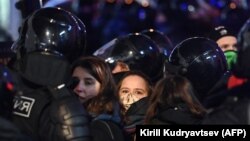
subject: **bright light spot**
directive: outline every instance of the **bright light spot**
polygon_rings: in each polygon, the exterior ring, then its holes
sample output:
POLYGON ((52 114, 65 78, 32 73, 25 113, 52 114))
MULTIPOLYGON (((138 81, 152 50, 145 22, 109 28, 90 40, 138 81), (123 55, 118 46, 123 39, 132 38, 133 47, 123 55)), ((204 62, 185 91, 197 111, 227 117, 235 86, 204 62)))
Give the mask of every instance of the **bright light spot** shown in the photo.
POLYGON ((229 6, 231 9, 235 9, 236 8, 236 4, 232 2, 232 4, 231 2, 229 6))
POLYGON ((46 31, 46 36, 49 36, 50 34, 50 32, 48 31, 46 31))
POLYGON ((194 6, 193 5, 189 5, 188 8, 188 9, 190 12, 194 12, 195 10, 194 6))
POLYGON ((58 34, 61 36, 66 33, 65 32, 65 31, 63 31, 58 34))
POLYGON ((146 0, 142 0, 141 3, 142 6, 144 7, 148 7, 149 6, 149 2, 146 0))

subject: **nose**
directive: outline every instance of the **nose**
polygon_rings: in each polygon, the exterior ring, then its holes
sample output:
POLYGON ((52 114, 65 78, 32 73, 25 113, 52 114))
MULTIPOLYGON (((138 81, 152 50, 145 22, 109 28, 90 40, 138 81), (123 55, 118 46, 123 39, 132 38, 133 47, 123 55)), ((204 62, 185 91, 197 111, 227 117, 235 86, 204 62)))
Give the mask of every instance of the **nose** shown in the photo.
POLYGON ((83 92, 84 91, 84 87, 83 82, 84 81, 80 80, 74 89, 75 92, 78 93, 83 92))

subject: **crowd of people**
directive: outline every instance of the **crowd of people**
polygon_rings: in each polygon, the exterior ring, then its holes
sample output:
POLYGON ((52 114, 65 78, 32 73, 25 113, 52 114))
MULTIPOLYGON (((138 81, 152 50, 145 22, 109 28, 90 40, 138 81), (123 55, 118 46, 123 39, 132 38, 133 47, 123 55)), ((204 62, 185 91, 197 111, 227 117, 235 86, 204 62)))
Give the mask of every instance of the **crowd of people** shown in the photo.
POLYGON ((202 125, 225 124, 229 125, 236 124, 249 125, 249 91, 250 65, 249 61, 250 51, 250 19, 243 24, 236 36, 226 26, 222 25, 215 27, 208 36, 197 36, 186 38, 174 46, 169 37, 159 30, 151 29, 145 29, 140 32, 129 33, 115 38, 105 44, 90 54, 88 49, 92 46, 86 43, 88 34, 84 21, 73 13, 62 8, 54 7, 46 7, 34 11, 26 17, 19 30, 20 36, 11 46, 11 55, 6 57, 0 66, 0 103, 1 107, 0 118, 0 140, 56 141, 136 141, 136 125, 202 125))

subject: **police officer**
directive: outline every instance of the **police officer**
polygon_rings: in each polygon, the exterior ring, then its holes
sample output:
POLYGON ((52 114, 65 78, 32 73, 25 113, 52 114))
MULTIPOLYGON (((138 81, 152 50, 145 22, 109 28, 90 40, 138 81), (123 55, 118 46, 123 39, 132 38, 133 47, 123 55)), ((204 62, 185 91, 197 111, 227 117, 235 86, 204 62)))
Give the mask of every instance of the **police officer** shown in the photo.
POLYGON ((141 31, 141 33, 147 36, 154 41, 157 45, 160 51, 160 53, 163 63, 164 67, 163 65, 164 78, 167 74, 166 69, 167 64, 165 63, 169 63, 169 58, 170 54, 174 47, 171 40, 170 41, 169 37, 162 32, 158 30, 150 28, 151 29, 148 29, 141 31))
POLYGON ((27 18, 25 20, 21 28, 19 39, 13 44, 12 48, 16 53, 17 55, 13 71, 16 75, 15 79, 19 89, 21 92, 21 96, 14 98, 13 115, 14 123, 20 128, 22 132, 29 136, 34 140, 59 141, 89 141, 89 134, 87 113, 75 96, 67 87, 68 78, 70 78, 69 72, 70 68, 70 63, 80 56, 84 53, 86 32, 84 23, 74 15, 69 12, 59 8, 43 8, 34 12, 27 18))
POLYGON ((227 70, 226 59, 222 51, 216 43, 216 42, 204 37, 192 37, 184 40, 177 45, 173 50, 170 55, 169 61, 172 66, 168 66, 167 68, 169 72, 173 71, 174 73, 178 73, 183 76, 187 77, 192 84, 196 92, 196 96, 201 103, 207 108, 211 105, 214 99, 210 100, 212 96, 227 88, 226 87, 226 82, 228 77, 227 70))
POLYGON ((164 63, 162 60, 159 48, 155 42, 147 36, 141 33, 131 33, 126 35, 120 36, 112 40, 101 47, 92 54, 105 60, 110 65, 113 72, 117 65, 121 64, 125 66, 124 68, 128 67, 130 69, 128 70, 133 70, 140 71, 147 75, 151 80, 154 83, 163 76, 164 67, 164 63))
POLYGON ((14 141, 30 140, 30 138, 23 136, 20 131, 12 122, 12 115, 13 99, 14 97, 17 93, 16 89, 13 83, 13 79, 11 74, 9 70, 4 64, 0 64, 0 126, 0 140, 3 141, 16 140, 14 141))

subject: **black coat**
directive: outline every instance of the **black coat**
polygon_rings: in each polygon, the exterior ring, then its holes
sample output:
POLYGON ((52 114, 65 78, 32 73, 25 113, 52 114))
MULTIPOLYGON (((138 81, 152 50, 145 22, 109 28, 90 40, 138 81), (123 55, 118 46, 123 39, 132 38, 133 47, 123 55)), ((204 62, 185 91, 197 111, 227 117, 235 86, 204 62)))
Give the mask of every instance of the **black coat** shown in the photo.
POLYGON ((158 124, 181 125, 185 125, 200 124, 201 120, 202 122, 202 117, 196 115, 192 113, 191 112, 188 107, 184 104, 179 104, 175 106, 164 106, 159 109, 156 115, 152 120, 150 123, 151 124, 158 124))
POLYGON ((66 84, 68 79, 70 76, 69 72, 70 68, 68 62, 63 59, 50 55, 45 55, 37 53, 28 54, 23 60, 17 61, 13 69, 13 73, 15 73, 15 83, 19 92, 18 93, 14 100, 13 113, 13 121, 18 128, 26 135, 37 141, 41 140, 52 141, 58 140, 65 141, 79 139, 86 141, 90 141, 89 121, 88 114, 74 93, 64 85, 60 84, 66 84), (56 87, 61 86, 63 87, 56 87))
POLYGON ((13 123, 8 120, 4 119, 5 118, 0 117, 0 140, 3 141, 31 141, 31 138, 28 137, 23 135, 20 131, 13 123))
POLYGON ((136 125, 141 125, 145 122, 144 121, 146 113, 147 110, 149 105, 148 104, 148 97, 145 97, 134 103, 133 103, 127 111, 125 115, 125 121, 124 128, 125 132, 126 140, 133 140, 136 130, 136 125))
POLYGON ((209 113, 207 115, 204 119, 202 123, 203 124, 250 124, 249 116, 250 114, 250 94, 249 96, 250 88, 250 83, 249 81, 244 84, 227 91, 225 91, 223 100, 220 104, 220 105, 216 107, 209 113))

